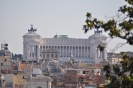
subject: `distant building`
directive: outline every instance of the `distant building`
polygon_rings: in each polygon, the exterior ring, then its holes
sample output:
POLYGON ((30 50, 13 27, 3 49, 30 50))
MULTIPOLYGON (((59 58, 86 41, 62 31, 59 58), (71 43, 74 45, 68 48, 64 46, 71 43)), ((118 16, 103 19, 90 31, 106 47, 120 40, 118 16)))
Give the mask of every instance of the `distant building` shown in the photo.
POLYGON ((27 88, 51 88, 51 84, 52 80, 51 77, 47 76, 45 76, 43 75, 41 70, 38 68, 33 68, 33 72, 31 78, 27 79, 27 88))
POLYGON ((105 59, 107 59, 106 41, 107 37, 106 37, 98 32, 100 31, 95 31, 95 34, 94 34, 87 39, 69 38, 68 35, 55 35, 54 38, 41 38, 41 36, 40 35, 36 33, 37 29, 34 29, 32 24, 30 29, 29 29, 27 34, 23 35, 23 61, 37 61, 42 59, 48 56, 51 57, 52 57, 52 53, 50 56, 46 53, 43 53, 46 51, 50 49, 58 50, 59 54, 58 56, 60 61, 67 61, 69 56, 70 56, 70 52, 72 51, 74 59, 78 61, 82 60, 83 61, 87 61, 95 63, 97 63, 104 60, 105 59), (104 47, 102 52, 99 50, 98 45, 102 45, 104 47))
POLYGON ((1 74, 0 77, 0 88, 15 88, 14 85, 14 74, 1 74))
POLYGON ((72 69, 68 68, 67 70, 66 68, 66 86, 71 88, 72 86, 72 88, 75 87, 79 87, 83 88, 83 87, 91 85, 95 85, 99 84, 103 82, 102 79, 101 70, 99 69, 72 69))
MULTIPOLYGON (((120 64, 120 63, 122 59, 122 55, 119 53, 108 53, 107 55, 107 59, 110 64, 120 64)), ((133 52, 123 52, 129 56, 133 56, 133 52)))
POLYGON ((42 51, 42 59, 46 61, 47 62, 53 60, 58 60, 59 56, 59 51, 54 49, 49 49, 42 51))
POLYGON ((6 42, 5 44, 1 44, 0 57, 0 69, 1 73, 10 73, 12 71, 11 62, 12 58, 12 54, 8 49, 8 45, 6 42))
POLYGON ((23 58, 22 54, 13 54, 12 58, 13 56, 13 59, 18 59, 22 60, 23 58))

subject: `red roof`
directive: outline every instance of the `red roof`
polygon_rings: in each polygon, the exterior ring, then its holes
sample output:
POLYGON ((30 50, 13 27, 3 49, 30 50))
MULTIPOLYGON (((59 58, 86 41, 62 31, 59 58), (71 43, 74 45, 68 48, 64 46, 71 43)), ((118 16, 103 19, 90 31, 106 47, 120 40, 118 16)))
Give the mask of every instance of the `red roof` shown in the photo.
POLYGON ((18 69, 23 70, 29 65, 27 64, 23 63, 25 64, 20 64, 20 68, 18 69))

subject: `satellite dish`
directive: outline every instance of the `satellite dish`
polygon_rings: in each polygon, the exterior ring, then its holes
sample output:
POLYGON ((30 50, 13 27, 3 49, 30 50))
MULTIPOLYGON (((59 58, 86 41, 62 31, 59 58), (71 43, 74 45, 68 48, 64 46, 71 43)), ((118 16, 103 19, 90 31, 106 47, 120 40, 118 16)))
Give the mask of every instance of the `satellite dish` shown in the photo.
POLYGON ((8 50, 7 46, 6 48, 5 46, 4 50, 8 50))
POLYGON ((4 46, 8 46, 7 42, 6 44, 5 42, 4 46))

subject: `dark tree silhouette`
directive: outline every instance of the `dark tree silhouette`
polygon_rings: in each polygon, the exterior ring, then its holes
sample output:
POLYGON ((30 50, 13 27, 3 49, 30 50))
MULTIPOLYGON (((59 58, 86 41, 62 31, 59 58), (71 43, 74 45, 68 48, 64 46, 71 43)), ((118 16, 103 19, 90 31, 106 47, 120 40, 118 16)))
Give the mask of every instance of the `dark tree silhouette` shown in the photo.
MULTIPOLYGON (((116 37, 123 39, 127 41, 126 43, 130 45, 133 45, 133 0, 124 0, 130 5, 125 5, 119 8, 118 11, 117 15, 110 18, 105 17, 108 19, 106 21, 98 20, 97 18, 93 18, 91 14, 92 13, 87 13, 86 17, 87 17, 86 21, 86 25, 83 26, 83 29, 86 34, 89 30, 96 29, 98 29, 97 30, 101 28, 102 29, 106 32, 108 32, 108 33, 111 38, 116 37)), ((106 72, 105 77, 106 75, 106 79, 110 80, 110 83, 107 85, 105 85, 105 88, 133 88, 133 56, 128 56, 127 54, 123 53, 121 53, 122 57, 121 66, 117 65, 119 64, 113 65, 105 65, 103 70, 106 72)), ((103 48, 100 44, 98 47, 102 49, 103 48)))

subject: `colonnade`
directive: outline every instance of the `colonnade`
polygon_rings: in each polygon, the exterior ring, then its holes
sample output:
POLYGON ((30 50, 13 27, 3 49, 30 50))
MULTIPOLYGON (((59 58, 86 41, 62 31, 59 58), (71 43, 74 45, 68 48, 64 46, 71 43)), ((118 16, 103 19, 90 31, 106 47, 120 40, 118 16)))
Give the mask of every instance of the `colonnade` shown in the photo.
POLYGON ((89 58, 90 56, 90 46, 40 46, 40 52, 45 51, 43 50, 51 49, 49 48, 55 49, 59 51, 59 57, 69 57, 70 55, 71 50, 74 57, 85 58, 89 58))
POLYGON ((37 45, 29 45, 28 47, 24 47, 28 49, 27 51, 29 52, 23 52, 25 53, 24 56, 30 59, 33 58, 31 59, 37 60, 43 58, 43 54, 42 52, 48 49, 55 49, 59 51, 59 57, 70 57, 70 53, 72 52, 73 56, 76 58, 85 58, 100 59, 106 59, 107 55, 106 49, 105 47, 103 51, 101 51, 95 46, 53 46, 41 45, 43 46, 37 45))
POLYGON ((30 45, 27 47, 28 51, 27 54, 28 58, 37 59, 39 59, 40 55, 40 53, 39 46, 37 45, 30 45))

